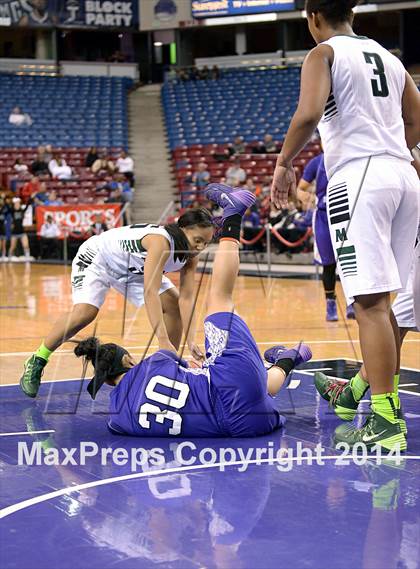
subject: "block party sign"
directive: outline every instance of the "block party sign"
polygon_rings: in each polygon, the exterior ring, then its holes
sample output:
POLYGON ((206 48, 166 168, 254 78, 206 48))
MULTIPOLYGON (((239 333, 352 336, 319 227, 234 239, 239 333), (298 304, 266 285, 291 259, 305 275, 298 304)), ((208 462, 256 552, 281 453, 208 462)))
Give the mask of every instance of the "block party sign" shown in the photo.
POLYGON ((84 0, 80 1, 70 0, 40 0, 33 2, 26 0, 0 0, 0 26, 13 26, 48 27, 57 26, 64 27, 68 26, 75 27, 97 27, 138 28, 139 22, 138 0, 121 1, 113 0, 84 0))

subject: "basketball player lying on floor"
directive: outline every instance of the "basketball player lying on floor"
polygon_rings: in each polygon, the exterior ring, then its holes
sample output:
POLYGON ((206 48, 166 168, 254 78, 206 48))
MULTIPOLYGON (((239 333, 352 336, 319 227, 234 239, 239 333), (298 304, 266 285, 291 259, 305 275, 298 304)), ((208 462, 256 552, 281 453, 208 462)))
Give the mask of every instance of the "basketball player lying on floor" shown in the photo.
POLYGON ((194 358, 200 361, 203 357, 195 342, 195 322, 193 310, 194 294, 194 277, 199 255, 213 238, 214 226, 209 212, 202 208, 189 210, 180 216, 177 223, 161 226, 150 224, 134 224, 126 227, 116 228, 90 238, 81 245, 73 261, 71 277, 73 306, 71 311, 60 318, 55 324, 36 352, 26 360, 20 383, 22 390, 30 397, 36 397, 40 384, 42 374, 50 356, 61 344, 75 335, 96 318, 110 288, 124 295, 136 308, 145 305, 151 326, 155 331, 160 348, 177 351, 181 340, 183 329, 188 330, 187 345, 194 358), (180 294, 165 273, 180 271, 180 294))
POLYGON ((137 365, 125 349, 115 344, 101 344, 97 338, 91 337, 79 343, 75 350, 77 357, 83 356, 95 366, 95 374, 87 388, 93 399, 104 382, 114 387, 110 394, 110 415, 108 426, 114 433, 140 436, 249 437, 267 434, 282 426, 284 422, 272 398, 280 389, 293 368, 311 358, 311 350, 305 343, 288 350, 281 346, 275 346, 266 351, 265 359, 273 365, 266 370, 254 339, 245 323, 234 311, 232 296, 239 267, 239 241, 242 216, 255 200, 254 194, 245 190, 234 191, 226 185, 212 184, 207 189, 207 197, 224 209, 222 220, 222 236, 215 256, 204 329, 207 358, 202 368, 188 369, 188 364, 171 351, 160 350, 137 365))

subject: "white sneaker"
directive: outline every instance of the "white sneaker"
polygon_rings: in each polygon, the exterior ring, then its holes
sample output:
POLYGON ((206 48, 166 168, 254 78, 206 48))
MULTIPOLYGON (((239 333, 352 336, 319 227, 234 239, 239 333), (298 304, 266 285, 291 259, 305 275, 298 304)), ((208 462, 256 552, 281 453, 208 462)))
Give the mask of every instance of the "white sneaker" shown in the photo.
POLYGON ((3 256, 1 257, 0 258, 0 263, 7 262, 7 257, 3 256))
POLYGON ((12 263, 15 263, 20 262, 20 258, 16 256, 13 256, 9 257, 9 258, 12 263))
POLYGON ((27 256, 25 256, 24 261, 25 262, 30 262, 34 261, 34 257, 29 255, 27 256))

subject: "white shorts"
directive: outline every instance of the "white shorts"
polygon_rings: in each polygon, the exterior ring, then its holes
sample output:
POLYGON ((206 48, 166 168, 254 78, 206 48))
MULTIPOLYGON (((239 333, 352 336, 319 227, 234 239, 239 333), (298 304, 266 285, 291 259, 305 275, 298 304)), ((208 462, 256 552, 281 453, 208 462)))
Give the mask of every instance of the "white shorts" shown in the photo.
POLYGON ((327 207, 330 233, 337 262, 337 267, 348 305, 353 303, 355 296, 402 290, 405 286, 410 272, 419 218, 420 202, 419 180, 416 172, 409 162, 386 155, 369 158, 356 159, 346 164, 335 173, 329 181, 327 193, 327 207))
POLYGON ((399 327, 408 329, 420 332, 420 243, 418 243, 416 248, 414 261, 407 284, 404 290, 399 293, 394 301, 392 309, 396 318, 399 327))
MULTIPOLYGON (((107 292, 112 288, 127 297, 128 301, 138 308, 144 305, 144 280, 142 275, 136 275, 130 274, 120 280, 111 276, 107 270, 107 267, 99 261, 97 255, 98 251, 95 245, 95 241, 91 238, 81 245, 72 263, 71 279, 73 304, 86 303, 94 306, 99 309, 103 304, 105 300, 107 292)), ((161 288, 159 290, 159 295, 175 286, 168 277, 163 276, 161 288)))

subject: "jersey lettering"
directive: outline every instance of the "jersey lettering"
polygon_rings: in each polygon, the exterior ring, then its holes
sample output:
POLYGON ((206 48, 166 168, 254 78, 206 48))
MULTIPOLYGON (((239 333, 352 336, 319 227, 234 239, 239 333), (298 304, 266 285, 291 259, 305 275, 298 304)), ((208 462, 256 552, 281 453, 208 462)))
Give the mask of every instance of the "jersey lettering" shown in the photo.
POLYGON ((170 435, 179 435, 181 432, 182 418, 181 414, 166 408, 171 407, 179 410, 185 406, 190 392, 190 388, 187 384, 162 376, 158 375, 152 377, 149 381, 145 391, 146 397, 150 400, 165 405, 164 409, 150 403, 145 403, 140 407, 139 414, 139 422, 140 426, 146 429, 150 428, 151 424, 148 418, 148 414, 154 415, 156 422, 163 424, 165 420, 171 421, 172 425, 168 431, 170 435), (166 395, 155 390, 159 385, 170 390, 170 394, 166 395))
POLYGON ((381 57, 377 53, 373 53, 363 52, 366 63, 373 65, 373 71, 374 75, 378 75, 378 79, 371 79, 372 91, 374 96, 381 97, 387 97, 389 94, 389 90, 385 73, 384 65, 381 57))

